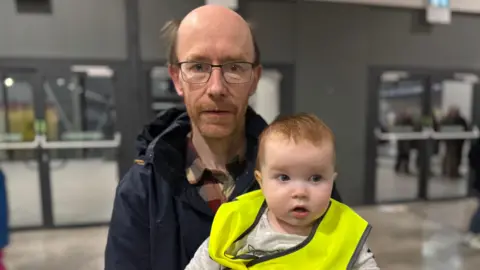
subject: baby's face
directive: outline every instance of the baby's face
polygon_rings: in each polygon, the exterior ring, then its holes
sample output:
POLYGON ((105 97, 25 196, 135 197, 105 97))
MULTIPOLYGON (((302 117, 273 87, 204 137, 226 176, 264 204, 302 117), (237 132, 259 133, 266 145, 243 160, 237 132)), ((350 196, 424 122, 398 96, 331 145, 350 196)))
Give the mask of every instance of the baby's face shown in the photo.
POLYGON ((263 161, 260 173, 256 172, 257 178, 261 178, 261 186, 269 209, 268 218, 274 229, 281 232, 304 235, 308 235, 315 220, 322 216, 328 207, 334 180, 336 176, 333 163, 334 149, 331 143, 327 142, 320 146, 316 146, 309 143, 297 143, 280 138, 276 139, 272 138, 265 142, 263 161))

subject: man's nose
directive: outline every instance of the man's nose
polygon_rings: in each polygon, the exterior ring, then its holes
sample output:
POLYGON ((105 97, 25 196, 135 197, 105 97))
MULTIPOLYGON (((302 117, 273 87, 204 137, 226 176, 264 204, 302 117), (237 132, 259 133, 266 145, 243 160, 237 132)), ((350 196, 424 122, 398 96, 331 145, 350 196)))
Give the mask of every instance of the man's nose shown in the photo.
POLYGON ((213 68, 212 71, 211 76, 209 81, 208 94, 213 97, 224 96, 226 93, 226 88, 225 81, 223 77, 222 70, 219 68, 213 68))

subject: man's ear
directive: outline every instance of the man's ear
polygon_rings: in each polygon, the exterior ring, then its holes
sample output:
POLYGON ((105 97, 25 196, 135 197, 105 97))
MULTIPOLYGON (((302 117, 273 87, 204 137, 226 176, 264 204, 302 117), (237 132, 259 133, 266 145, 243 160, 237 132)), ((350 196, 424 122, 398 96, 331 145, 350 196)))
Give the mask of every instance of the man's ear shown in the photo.
POLYGON ((258 83, 261 77, 263 71, 263 67, 260 65, 258 65, 258 66, 254 68, 253 73, 254 73, 253 84, 251 90, 249 94, 249 96, 253 96, 255 93, 257 89, 258 83))
POLYGON ((262 187, 262 177, 260 171, 256 170, 255 171, 254 173, 256 181, 259 183, 260 187, 262 187))
POLYGON ((168 67, 168 72, 174 84, 177 94, 182 97, 184 96, 184 93, 183 88, 181 82, 181 72, 180 68, 176 65, 173 65, 169 64, 168 67))

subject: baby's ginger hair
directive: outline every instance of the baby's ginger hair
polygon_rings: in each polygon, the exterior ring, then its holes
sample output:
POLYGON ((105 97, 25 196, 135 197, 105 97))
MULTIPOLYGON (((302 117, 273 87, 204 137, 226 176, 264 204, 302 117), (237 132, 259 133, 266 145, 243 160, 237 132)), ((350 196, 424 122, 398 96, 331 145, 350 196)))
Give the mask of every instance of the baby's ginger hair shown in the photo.
MULTIPOLYGON (((274 138, 284 139, 295 143, 306 142, 316 146, 321 146, 326 142, 331 144, 335 150, 335 138, 333 133, 331 130, 323 121, 313 114, 309 113, 300 113, 292 115, 281 116, 271 123, 261 134, 259 138, 257 161, 256 167, 259 171, 263 160, 265 144, 266 140, 274 138)), ((335 151, 334 149, 333 158, 333 162, 335 165, 335 151)))

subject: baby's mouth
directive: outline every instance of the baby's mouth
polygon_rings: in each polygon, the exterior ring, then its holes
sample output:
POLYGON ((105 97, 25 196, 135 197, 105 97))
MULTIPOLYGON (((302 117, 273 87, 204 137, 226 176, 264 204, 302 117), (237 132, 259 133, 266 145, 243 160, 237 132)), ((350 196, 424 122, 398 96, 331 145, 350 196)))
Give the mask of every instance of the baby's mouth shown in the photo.
POLYGON ((294 207, 291 212, 294 217, 300 219, 307 217, 309 214, 309 212, 307 208, 303 207, 294 207))
POLYGON ((308 210, 304 207, 296 207, 292 210, 295 212, 301 213, 308 212, 308 210))

